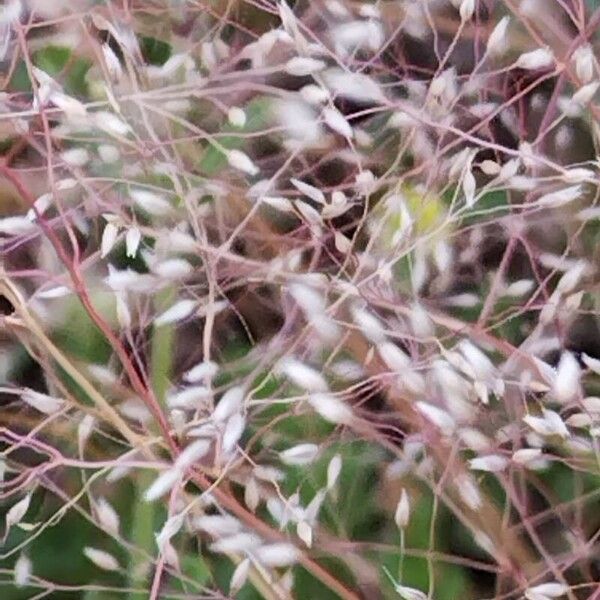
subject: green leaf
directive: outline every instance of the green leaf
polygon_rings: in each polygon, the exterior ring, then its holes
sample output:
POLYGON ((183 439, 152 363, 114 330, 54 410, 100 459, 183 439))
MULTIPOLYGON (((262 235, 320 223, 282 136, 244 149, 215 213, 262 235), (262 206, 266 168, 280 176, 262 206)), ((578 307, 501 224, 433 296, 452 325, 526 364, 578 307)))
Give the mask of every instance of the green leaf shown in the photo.
MULTIPOLYGON (((243 129, 235 128, 227 123, 221 131, 226 132, 248 133, 257 131, 267 127, 270 104, 270 99, 263 97, 258 97, 250 102, 245 108, 247 119, 246 123, 243 129)), ((211 145, 202 158, 200 165, 200 169, 203 174, 209 175, 213 175, 226 165, 227 162, 225 157, 221 151, 211 145)), ((218 137, 219 144, 229 150, 242 148, 245 143, 245 139, 241 135, 218 137)))
POLYGON ((170 57, 172 53, 172 46, 167 42, 151 37, 143 36, 140 40, 140 45, 142 54, 146 62, 152 65, 159 66, 163 65, 170 57))
POLYGON ((60 73, 65 67, 71 55, 71 51, 69 48, 60 46, 49 46, 35 53, 33 60, 35 65, 53 77, 60 73))
POLYGON ((21 59, 18 63, 14 71, 10 80, 9 87, 10 90, 16 92, 32 92, 32 86, 25 63, 21 59))
POLYGON ((505 214, 510 207, 506 191, 501 190, 497 190, 485 194, 477 200, 475 205, 465 218, 463 223, 464 227, 479 222, 493 220, 505 214))
POLYGON ((92 64, 89 60, 82 58, 76 58, 68 67, 65 79, 65 91, 69 94, 76 96, 86 96, 88 93, 88 86, 86 76, 92 64))
MULTIPOLYGON (((105 363, 111 355, 110 345, 91 319, 77 297, 62 299, 62 308, 65 314, 63 325, 56 331, 55 338, 56 345, 68 354, 82 360, 92 363, 105 363)), ((114 314, 113 300, 107 292, 106 294, 97 294, 93 299, 96 308, 105 318, 114 314)))
POLYGON ((200 586, 206 585, 212 580, 212 575, 209 567, 200 554, 193 554, 195 555, 187 554, 182 559, 181 564, 182 570, 184 574, 200 586))

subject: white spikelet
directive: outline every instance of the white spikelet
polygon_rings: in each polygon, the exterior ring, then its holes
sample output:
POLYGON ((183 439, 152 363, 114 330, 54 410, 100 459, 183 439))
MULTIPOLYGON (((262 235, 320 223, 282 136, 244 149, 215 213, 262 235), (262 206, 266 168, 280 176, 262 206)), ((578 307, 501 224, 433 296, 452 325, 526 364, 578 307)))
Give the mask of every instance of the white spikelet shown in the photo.
POLYGON ((478 165, 484 174, 491 176, 495 176, 499 174, 501 169, 500 165, 496 162, 491 160, 484 160, 478 165))
POLYGON ((458 347, 468 363, 473 370, 477 378, 483 381, 487 381, 495 374, 495 367, 488 357, 476 346, 466 339, 459 343, 458 347))
POLYGON ((212 443, 208 440, 202 439, 198 439, 190 444, 180 453, 175 462, 174 468, 182 473, 202 458, 209 452, 212 443))
POLYGON ((289 74, 295 76, 308 76, 323 70, 327 66, 323 61, 309 57, 294 57, 287 62, 284 69, 289 74))
POLYGON ((542 452, 541 448, 523 448, 513 453, 512 457, 512 461, 516 463, 516 464, 525 465, 537 459, 541 456, 542 452))
POLYGON ((587 84, 583 86, 572 96, 571 101, 575 104, 581 107, 585 107, 593 98, 597 91, 600 86, 600 82, 596 81, 587 84))
POLYGON ((126 329, 130 327, 132 322, 132 318, 126 298, 125 292, 115 292, 116 307, 117 317, 119 323, 122 328, 126 329))
POLYGON ((136 205, 149 214, 155 216, 162 216, 171 212, 172 208, 169 202, 162 196, 149 190, 141 189, 131 189, 130 194, 136 205))
POLYGON ((595 415, 600 415, 600 397, 590 396, 584 398, 582 402, 583 406, 586 411, 595 415))
POLYGON ((255 512, 260 502, 260 492, 259 487, 255 478, 254 477, 250 477, 245 486, 244 491, 244 501, 246 505, 250 510, 250 511, 255 512))
POLYGON ((72 148, 61 153, 60 156, 63 161, 68 165, 74 167, 81 167, 85 165, 90 160, 90 156, 87 150, 83 148, 72 148))
MULTIPOLYGON (((336 68, 328 70, 322 74, 323 79, 328 87, 336 96, 340 96, 348 98, 357 102, 368 103, 383 103, 386 99, 384 93, 379 85, 374 79, 363 73, 353 72, 336 68)), ((325 100, 330 95, 326 94, 325 100)))
POLYGON ((572 58, 575 63, 577 77, 585 84, 590 82, 594 75, 595 64, 594 63, 594 52, 592 48, 588 43, 579 47, 573 54, 572 58))
POLYGON ((312 525, 316 523, 321 507, 326 497, 327 489, 319 489, 315 494, 313 498, 305 508, 303 517, 306 522, 312 525))
POLYGON ((210 546, 211 551, 222 553, 231 553, 254 552, 261 543, 261 539, 256 535, 248 533, 239 533, 231 536, 221 538, 210 546))
POLYGON ((241 151, 236 149, 227 152, 226 157, 229 164, 233 168, 251 176, 255 176, 259 173, 259 169, 253 162, 248 155, 241 151))
POLYGON ((530 279, 522 279, 511 283, 504 289, 503 294, 504 296, 516 298, 524 296, 530 293, 533 289, 535 285, 534 281, 530 279))
POLYGON ((233 126, 239 128, 243 128, 245 125, 247 120, 245 111, 242 108, 234 106, 229 109, 227 115, 229 123, 233 126))
POLYGON ((547 48, 541 48, 521 54, 515 63, 515 66, 527 70, 536 70, 551 67, 554 63, 554 54, 547 48))
POLYGON ((410 359, 397 345, 391 342, 383 342, 377 346, 378 351, 383 361, 390 370, 397 372, 401 372, 410 366, 410 359))
POLYGON ((412 331, 417 336, 424 338, 431 337, 434 333, 434 327, 431 319, 422 304, 416 302, 411 305, 409 317, 412 331))
POLYGON ((346 18, 351 16, 351 14, 347 7, 339 0, 327 0, 325 3, 327 9, 332 15, 341 19, 346 18))
POLYGON ((483 500, 478 486, 470 476, 466 474, 461 474, 457 479, 455 484, 459 494, 464 503, 472 510, 477 510, 483 505, 483 500))
POLYGON ((362 170, 356 175, 355 182, 355 186, 357 191, 362 195, 368 195, 374 191, 376 180, 374 173, 370 170, 362 170))
POLYGON ((465 203, 468 208, 472 208, 475 203, 476 185, 475 177, 469 168, 465 173, 462 184, 463 189, 463 193, 465 197, 465 203))
POLYGON ((330 97, 328 91, 319 86, 313 84, 309 84, 301 88, 299 92, 304 101, 312 105, 319 105, 325 103, 330 97))
POLYGON ((287 543, 282 542, 261 546, 255 551, 255 555, 258 561, 265 566, 274 567, 282 567, 289 566, 296 563, 300 557, 300 553, 296 547, 287 543))
POLYGON ((506 162, 501 168, 500 172, 498 176, 498 180, 502 181, 506 181, 511 179, 517 174, 521 164, 521 158, 515 158, 506 162))
POLYGON ((544 419, 548 425, 550 431, 555 434, 565 439, 570 437, 570 433, 564 422, 562 418, 556 411, 545 409, 543 409, 542 413, 544 419))
POLYGON ((347 424, 351 422, 353 417, 352 411, 343 401, 332 395, 323 393, 314 393, 309 398, 309 402, 313 409, 322 417, 326 420, 335 424, 347 424))
POLYGON ((183 380, 189 383, 197 383, 201 381, 207 380, 209 381, 213 379, 217 373, 219 368, 215 362, 211 361, 204 361, 197 364, 193 367, 183 374, 183 380))
POLYGON ((31 494, 28 494, 12 506, 7 512, 5 516, 5 531, 7 532, 14 525, 20 523, 28 511, 31 499, 31 494))
POLYGON ((395 585, 395 591, 405 600, 427 600, 427 595, 418 589, 400 585, 395 585))
POLYGON ((581 357, 586 367, 598 375, 600 375, 600 360, 592 357, 584 353, 582 353, 581 357))
POLYGON ((459 10, 460 17, 463 22, 467 21, 471 19, 474 13, 475 9, 475 0, 462 0, 459 10))
POLYGON ((278 196, 261 196, 260 201, 282 212, 294 213, 294 206, 291 201, 286 198, 278 196))
POLYGON ((568 429, 559 414, 554 411, 546 409, 543 409, 541 417, 532 415, 526 415, 523 420, 533 431, 542 436, 546 436, 557 435, 565 439, 570 436, 568 429))
POLYGON ((487 54, 491 56, 495 56, 503 54, 507 50, 506 35, 510 19, 507 15, 497 23, 488 39, 487 46, 487 54))
POLYGON ((302 541, 308 548, 312 547, 313 535, 312 527, 305 521, 299 521, 296 527, 296 532, 298 536, 302 541))
POLYGON ((105 163, 110 164, 114 163, 118 161, 120 157, 120 153, 117 147, 113 145, 107 144, 102 144, 98 146, 98 153, 101 159, 105 163))
POLYGON ((509 462, 505 457, 498 455, 491 455, 477 457, 469 461, 469 467, 473 470, 492 472, 501 472, 506 468, 509 462))
POLYGON ((246 558, 239 563, 233 573, 230 582, 229 595, 232 597, 236 595, 238 591, 242 588, 246 581, 247 581, 251 564, 249 559, 246 558))
POLYGON ((406 488, 402 488, 401 495, 400 499, 397 505, 394 518, 395 522, 399 529, 405 529, 409 522, 410 516, 410 503, 408 495, 405 489, 406 488))
POLYGON ((309 315, 319 314, 324 312, 326 308, 326 301, 322 294, 313 288, 302 283, 294 283, 289 286, 289 291, 292 296, 306 314, 309 315))
POLYGON ((119 570, 119 564, 114 556, 105 551, 91 547, 85 547, 83 550, 83 554, 93 563, 100 568, 107 571, 115 571, 119 570))
POLYGON ((474 540, 479 546, 491 555, 495 555, 495 547, 493 542, 491 538, 481 530, 477 529, 472 532, 474 540))
MULTIPOLYGON (((52 90, 47 99, 64 112, 66 118, 76 120, 86 115, 86 108, 80 101, 58 90, 52 90)), ((77 159, 74 154, 72 163, 68 159, 63 158, 67 164, 71 164, 74 166, 83 166, 89 159, 89 154, 84 150, 87 156, 87 160, 77 159)))
POLYGON ((309 100, 304 101, 295 98, 291 98, 274 102, 274 113, 278 122, 287 134, 286 144, 291 148, 296 148, 303 145, 310 146, 319 145, 323 138, 324 129, 318 121, 317 114, 311 105, 316 103, 309 100))
POLYGON ((167 405, 170 409, 197 410, 202 407, 205 402, 211 398, 211 391, 206 387, 202 385, 196 385, 168 395, 166 400, 167 405))
POLYGON ((21 235, 29 233, 36 229, 36 225, 27 217, 13 216, 11 217, 0 218, 0 234, 15 235, 21 235))
POLYGON ((160 326, 179 321, 188 317, 197 309, 197 302, 189 299, 185 299, 178 302, 157 317, 154 321, 154 326, 160 326))
POLYGON ((573 168, 565 170, 562 176, 563 181, 570 183, 574 183, 593 182, 595 177, 595 173, 591 169, 581 168, 573 168))
POLYGON ((571 352, 564 352, 561 357, 557 370, 556 376, 554 380, 553 391, 554 398, 561 404, 565 404, 577 398, 579 391, 581 371, 578 361, 571 352))
POLYGON ((185 514, 181 513, 172 516, 167 519, 160 531, 156 536, 156 542, 161 554, 166 554, 168 545, 170 545, 170 541, 174 535, 178 533, 183 525, 185 514))
POLYGON ((440 273, 444 273, 451 269, 454 258, 454 254, 453 249, 448 242, 445 240, 440 240, 435 244, 433 254, 434 261, 437 268, 440 273))
POLYGON ((142 424, 148 424, 152 419, 152 414, 143 402, 138 398, 130 398, 119 404, 118 408, 119 412, 129 419, 137 421, 142 424))
POLYGON ((108 264, 109 276, 103 280, 109 288, 117 292, 135 291, 144 292, 149 292, 154 290, 156 285, 155 279, 151 276, 147 274, 140 274, 130 269, 122 270, 118 270, 108 264))
POLYGON ((222 537, 235 535, 242 530, 242 525, 240 521, 234 517, 229 515, 204 515, 196 518, 193 522, 193 528, 202 531, 209 533, 212 537, 222 537))
POLYGON ((95 125, 100 129, 111 135, 118 137, 124 137, 132 131, 131 127, 124 121, 111 112, 105 111, 100 111, 93 114, 95 125))
POLYGON ((594 420, 591 415, 584 413, 573 413, 566 421, 566 425, 577 428, 585 428, 589 427, 593 424, 594 420))
POLYGON ((387 571, 386 569, 386 573, 392 582, 395 592, 404 600, 427 600, 428 596, 423 592, 416 588, 405 586, 395 582, 387 571))
POLYGON ((541 597, 552 598, 558 598, 568 593, 569 589, 567 585, 555 582, 550 582, 528 588, 525 592, 525 597, 529 600, 534 600, 541 597))
POLYGON ((140 230, 136 227, 132 227, 127 230, 125 239, 126 245, 126 256, 129 258, 135 258, 141 241, 142 236, 140 230))
POLYGON ((21 16, 23 9, 23 5, 21 0, 8 0, 4 4, 0 10, 0 24, 10 24, 18 22, 21 16))
POLYGON ((306 222, 314 226, 314 231, 320 232, 319 226, 322 222, 321 216, 317 210, 305 202, 298 200, 295 203, 296 208, 306 222))
POLYGON ((57 286, 45 290, 36 292, 35 295, 38 299, 50 299, 61 298, 66 296, 72 294, 72 292, 68 287, 64 286, 57 286))
POLYGON ((459 430, 458 434, 460 438, 468 448, 478 453, 488 452, 490 448, 490 440, 482 432, 477 429, 469 427, 464 427, 459 430))
POLYGON ((102 44, 102 51, 106 66, 110 76, 114 81, 118 81, 123 76, 123 70, 120 61, 117 56, 108 44, 102 44))
POLYGON ((354 322, 366 338, 375 343, 379 344, 385 341, 385 331, 379 319, 366 310, 356 305, 351 308, 351 315, 354 322))
POLYGON ((301 181, 297 179, 292 178, 290 181, 295 187, 305 195, 320 204, 325 204, 326 202, 325 196, 322 191, 317 188, 316 187, 301 181))
POLYGON ((109 533, 117 535, 119 532, 120 520, 118 514, 109 502, 102 496, 95 504, 95 509, 98 520, 102 528, 109 533))
POLYGON ((33 390, 28 388, 24 388, 21 394, 21 398, 23 401, 37 410, 45 414, 52 414, 62 409, 65 403, 63 399, 53 397, 33 390))
POLYGON ((342 466, 342 458, 340 454, 336 454, 330 461, 327 468, 327 489, 330 490, 334 487, 338 479, 341 472, 342 466))
POLYGON ((324 121, 327 125, 336 132, 345 137, 351 139, 353 136, 353 132, 352 128, 346 119, 337 109, 328 107, 323 110, 324 121))
POLYGON ((576 287, 585 274, 588 269, 588 263, 582 260, 579 260, 574 263, 561 278, 558 283, 556 289, 557 293, 565 295, 570 293, 575 290, 576 287))
POLYGON ((27 213, 27 218, 32 222, 36 220, 38 214, 43 215, 48 209, 51 205, 53 200, 53 195, 50 193, 45 193, 38 197, 35 201, 32 207, 27 213))
POLYGON ((415 405, 418 411, 433 424, 440 429, 441 432, 445 435, 450 435, 456 427, 456 424, 453 418, 445 411, 436 406, 430 404, 419 400, 415 405))
POLYGON ((144 494, 144 498, 146 502, 151 502, 161 497, 172 489, 181 478, 181 475, 178 469, 169 468, 161 473, 147 489, 144 494))
POLYGON ((30 578, 32 571, 32 563, 30 559, 24 554, 20 554, 20 555, 15 564, 14 569, 14 582, 15 586, 19 588, 26 586, 30 578))
POLYGON ((575 185, 553 192, 544 195, 537 200, 536 204, 541 207, 550 207, 554 208, 562 206, 575 200, 580 197, 582 190, 581 185, 575 185))
POLYGON ((367 48, 375 52, 380 48, 384 40, 384 33, 381 24, 373 20, 357 20, 343 23, 332 28, 331 33, 331 37, 335 43, 336 53, 341 56, 345 56, 361 48, 367 48))
POLYGON ((214 43, 210 41, 206 41, 201 43, 200 50, 200 56, 202 64, 210 71, 216 66, 217 62, 217 57, 215 49, 214 43))
POLYGON ((111 223, 107 223, 103 231, 101 243, 101 257, 103 258, 109 254, 114 246, 118 236, 118 228, 115 224, 111 223))
POLYGON ((241 411, 245 393, 244 388, 240 386, 236 386, 226 391, 221 398, 214 410, 211 418, 216 422, 224 422, 233 415, 241 411))
POLYGON ((297 445, 279 453, 279 458, 284 464, 291 465, 302 465, 309 464, 315 460, 319 452, 319 447, 315 444, 307 443, 297 445))
POLYGON ((241 437, 245 428, 245 417, 240 413, 236 413, 229 418, 226 423, 222 439, 222 448, 223 452, 228 453, 234 449, 241 437))
POLYGON ((83 418, 78 425, 77 432, 78 442, 78 446, 82 451, 93 430, 96 423, 96 420, 94 416, 90 414, 86 414, 83 418))
POLYGON ((152 266, 152 271, 158 276, 164 279, 171 280, 175 280, 184 278, 190 275, 193 271, 192 265, 184 259, 180 258, 172 258, 160 262, 152 266))
POLYGON ((318 371, 294 358, 284 358, 279 362, 277 370, 284 375, 295 385, 309 392, 325 392, 329 390, 328 385, 324 377, 318 371))

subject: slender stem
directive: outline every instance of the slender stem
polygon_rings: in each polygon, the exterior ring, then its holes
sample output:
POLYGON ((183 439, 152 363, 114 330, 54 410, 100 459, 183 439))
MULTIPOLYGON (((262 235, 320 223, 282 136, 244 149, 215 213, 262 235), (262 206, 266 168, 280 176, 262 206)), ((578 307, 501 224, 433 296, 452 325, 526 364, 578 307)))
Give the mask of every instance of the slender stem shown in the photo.
POLYGON ((402 584, 403 576, 404 557, 405 551, 405 532, 404 528, 400 528, 400 552, 398 572, 398 583, 402 584))
MULTIPOLYGON (((132 552, 129 568, 129 588, 147 590, 148 580, 148 565, 144 557, 145 553, 153 554, 155 550, 154 537, 154 522, 156 503, 145 502, 143 498, 143 490, 150 485, 154 476, 153 472, 144 472, 139 474, 136 483, 135 496, 132 500, 133 508, 133 518, 131 532, 131 543, 144 552, 132 552)), ((147 600, 148 592, 144 592, 133 592, 128 595, 129 600, 147 600)))
MULTIPOLYGON (((160 407, 164 407, 166 395, 171 377, 172 365, 172 355, 174 343, 174 328, 172 324, 153 329, 151 345, 150 370, 151 386, 155 397, 160 407)), ((143 491, 149 486, 154 476, 154 473, 144 473, 137 479, 133 509, 133 519, 131 535, 132 542, 137 547, 152 555, 155 551, 154 532, 154 525, 157 503, 144 502, 143 491)), ((142 553, 133 553, 131 557, 130 570, 130 587, 134 589, 145 589, 149 586, 148 577, 148 572, 142 553)), ((158 307, 171 301, 174 296, 174 289, 167 289, 156 295, 155 303, 158 307)), ((148 593, 131 593, 128 600, 143 600, 148 598, 148 593)), ((155 587, 160 585, 160 577, 154 577, 152 587, 155 598, 159 591, 155 587)), ((162 570, 162 559, 158 560, 157 572, 162 570)))

